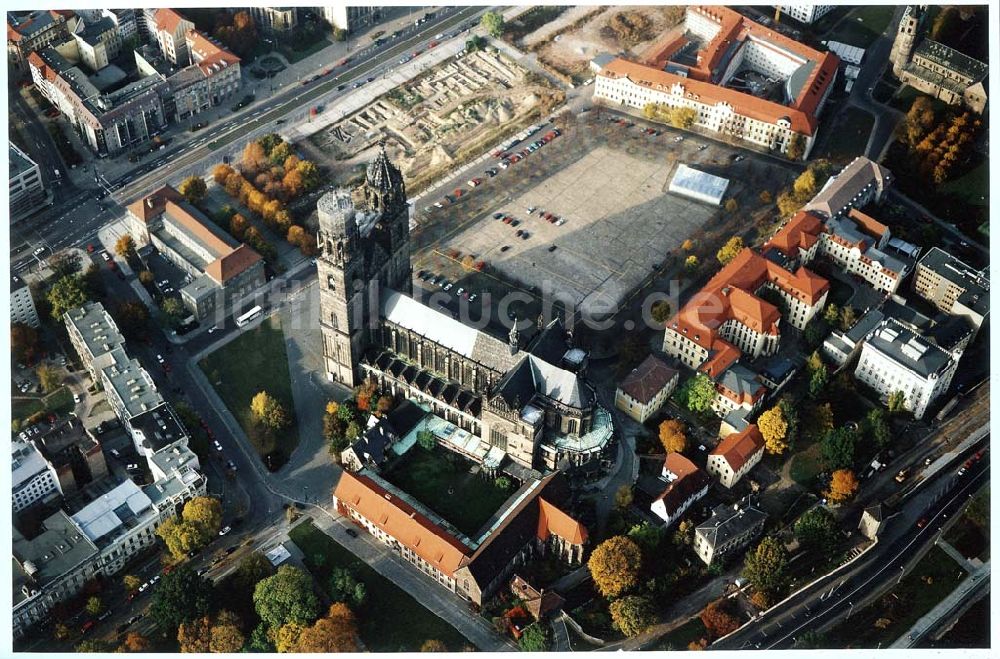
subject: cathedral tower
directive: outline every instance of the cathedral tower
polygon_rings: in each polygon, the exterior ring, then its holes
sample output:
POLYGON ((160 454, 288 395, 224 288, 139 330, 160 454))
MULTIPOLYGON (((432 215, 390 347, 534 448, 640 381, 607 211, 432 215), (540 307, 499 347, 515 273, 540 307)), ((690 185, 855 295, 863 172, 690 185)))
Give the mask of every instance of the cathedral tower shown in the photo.
POLYGON ((327 379, 353 387, 360 382, 359 364, 370 343, 372 331, 380 321, 380 298, 385 287, 405 293, 410 293, 409 213, 401 171, 388 160, 383 147, 368 168, 365 181, 357 190, 337 189, 322 196, 317 204, 319 222, 317 271, 320 291, 320 326, 323 337, 323 352, 327 379))
POLYGON ((898 78, 902 69, 909 63, 913 50, 919 37, 925 11, 925 5, 909 5, 905 9, 897 30, 897 34, 894 40, 890 55, 894 73, 898 78))

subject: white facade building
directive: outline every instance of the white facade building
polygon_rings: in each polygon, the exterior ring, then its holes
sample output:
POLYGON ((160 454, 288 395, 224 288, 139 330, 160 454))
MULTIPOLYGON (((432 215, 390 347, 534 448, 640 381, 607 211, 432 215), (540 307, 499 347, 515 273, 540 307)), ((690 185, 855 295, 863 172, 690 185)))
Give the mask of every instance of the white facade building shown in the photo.
POLYGON ((58 475, 52 466, 32 443, 16 439, 12 444, 12 489, 13 511, 16 513, 55 494, 61 494, 58 475))
POLYGON ((834 9, 836 5, 817 5, 797 4, 795 5, 784 5, 774 6, 780 9, 781 15, 786 15, 804 24, 811 24, 834 9))
POLYGON ((42 208, 47 196, 46 190, 41 176, 39 166, 11 141, 9 145, 9 210, 11 223, 29 216, 42 208))
POLYGON ((855 377, 877 391, 884 402, 896 392, 901 392, 904 398, 904 405, 917 419, 921 418, 929 405, 948 388, 956 370, 960 353, 954 356, 906 327, 894 319, 890 318, 883 321, 863 345, 855 377))
POLYGON ((23 280, 16 276, 12 276, 10 299, 11 308, 10 311, 11 319, 11 323, 21 323, 36 328, 40 327, 40 321, 38 317, 29 286, 23 280))

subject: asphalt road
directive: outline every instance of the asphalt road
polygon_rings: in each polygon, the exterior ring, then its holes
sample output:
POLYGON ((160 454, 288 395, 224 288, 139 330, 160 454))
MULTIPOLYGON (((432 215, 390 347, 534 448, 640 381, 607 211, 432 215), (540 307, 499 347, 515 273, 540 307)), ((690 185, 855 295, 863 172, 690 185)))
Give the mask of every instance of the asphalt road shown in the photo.
MULTIPOLYGON (((896 515, 890 518, 878 544, 844 571, 834 576, 823 579, 763 614, 758 619, 711 646, 713 650, 767 649, 787 649, 793 646, 797 637, 809 630, 815 630, 843 618, 847 618, 881 587, 903 575, 910 559, 935 540, 947 516, 952 515, 989 479, 988 454, 963 476, 956 475, 962 462, 958 460, 921 491, 908 499, 896 515), (927 520, 921 529, 917 526, 918 520, 927 520)), ((988 435, 977 446, 988 444, 988 435)))
MULTIPOLYGON (((176 139, 174 145, 156 153, 148 163, 136 166, 133 171, 107 182, 115 192, 109 197, 103 197, 95 181, 93 188, 82 190, 76 187, 64 176, 60 185, 65 197, 22 227, 13 227, 11 260, 15 271, 23 270, 39 261, 31 253, 37 246, 45 246, 48 251, 37 258, 41 259, 62 248, 94 241, 98 227, 124 212, 124 205, 157 187, 193 173, 201 173, 225 156, 235 157, 248 142, 278 127, 275 123, 279 118, 292 123, 306 118, 312 106, 326 103, 337 94, 349 93, 351 84, 382 73, 393 66, 400 54, 426 48, 432 38, 443 31, 453 33, 462 25, 473 22, 489 7, 447 8, 439 9, 435 18, 421 25, 404 28, 397 39, 388 38, 381 46, 369 46, 352 54, 350 63, 344 67, 331 66, 335 73, 304 84, 287 85, 265 101, 234 114, 228 121, 195 134, 187 142, 176 139), (338 93, 337 85, 345 85, 349 88, 338 93)), ((64 168, 50 137, 17 93, 11 95, 17 99, 14 107, 27 126, 32 126, 32 136, 42 141, 50 155, 42 169, 64 168)))

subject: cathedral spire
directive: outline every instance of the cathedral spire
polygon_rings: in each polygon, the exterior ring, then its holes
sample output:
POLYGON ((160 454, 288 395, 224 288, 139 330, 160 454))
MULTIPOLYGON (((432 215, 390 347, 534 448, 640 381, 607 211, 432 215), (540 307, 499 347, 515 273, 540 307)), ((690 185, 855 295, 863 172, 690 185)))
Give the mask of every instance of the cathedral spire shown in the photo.
POLYGON ((517 354, 519 347, 519 335, 517 327, 518 320, 515 313, 508 337, 509 339, 509 346, 511 355, 517 354))

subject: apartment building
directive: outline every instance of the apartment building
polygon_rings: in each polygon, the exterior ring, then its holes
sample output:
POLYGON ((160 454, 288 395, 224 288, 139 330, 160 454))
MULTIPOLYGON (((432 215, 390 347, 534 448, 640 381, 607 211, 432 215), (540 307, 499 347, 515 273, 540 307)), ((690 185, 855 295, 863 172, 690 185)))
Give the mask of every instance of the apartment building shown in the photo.
POLYGON ((446 521, 379 477, 363 470, 358 473, 344 472, 332 496, 338 511, 443 587, 480 606, 511 577, 516 566, 531 561, 534 556, 552 555, 571 565, 581 565, 588 540, 588 530, 556 505, 564 500, 567 493, 559 473, 527 481, 486 524, 478 537, 470 538, 459 532, 446 521))
POLYGON ((845 216, 852 209, 860 209, 870 204, 879 203, 894 180, 890 171, 879 164, 863 156, 858 156, 837 174, 829 178, 818 194, 803 207, 802 211, 812 211, 824 219, 845 216))
POLYGON ((756 424, 750 424, 747 428, 739 432, 733 432, 724 437, 708 456, 706 470, 709 474, 717 477, 723 486, 731 488, 762 459, 765 446, 764 440, 756 424))
POLYGON ((105 17, 97 21, 85 23, 83 29, 75 32, 71 35, 80 62, 90 70, 96 72, 108 66, 110 62, 121 55, 123 44, 117 24, 111 18, 105 17))
POLYGON ((40 325, 40 320, 37 314, 30 288, 21 278, 14 275, 12 277, 10 297, 10 309, 11 323, 21 323, 37 329, 40 325))
POLYGON ((113 319, 100 302, 87 302, 81 307, 68 311, 64 317, 64 321, 71 344, 79 356, 84 367, 95 382, 100 381, 102 370, 114 362, 111 353, 117 349, 124 350, 125 342, 113 319))
POLYGON ((173 9, 161 8, 155 11, 153 15, 153 38, 168 61, 174 66, 183 67, 187 66, 191 60, 188 48, 187 34, 195 29, 194 23, 186 19, 173 9))
POLYGON ((345 4, 331 6, 326 6, 319 8, 322 16, 332 27, 344 30, 350 33, 378 22, 382 17, 383 6, 349 6, 345 4))
POLYGON ((298 25, 298 7, 268 7, 254 6, 249 9, 256 25, 261 30, 272 33, 284 33, 289 32, 298 25))
POLYGON ((42 208, 47 200, 47 193, 37 164, 11 140, 9 146, 9 208, 10 220, 12 224, 33 214, 42 208))
POLYGON ((884 294, 894 294, 912 269, 912 260, 896 251, 891 255, 887 247, 892 236, 889 228, 872 217, 854 208, 849 208, 846 214, 825 219, 814 211, 799 211, 773 235, 762 248, 762 253, 768 258, 785 265, 794 264, 808 265, 815 257, 825 257, 846 274, 858 276, 884 294))
POLYGON ((767 517, 754 498, 748 496, 731 505, 722 504, 713 509, 711 517, 696 527, 693 547, 695 552, 706 565, 711 565, 714 560, 719 559, 725 560, 729 556, 749 545, 763 530, 767 517))
POLYGON ((975 269, 938 247, 932 247, 917 263, 912 285, 914 291, 944 313, 964 317, 978 331, 986 320, 989 312, 989 276, 987 271, 980 271, 975 269))
POLYGON ((76 26, 77 20, 72 12, 63 12, 52 10, 36 10, 27 12, 7 12, 8 61, 17 68, 22 70, 30 53, 43 49, 51 44, 65 41, 76 26))
POLYGON ((111 20, 115 25, 118 32, 118 36, 122 44, 137 43, 143 40, 140 34, 139 27, 139 20, 136 14, 141 14, 142 10, 127 8, 122 9, 102 9, 102 16, 111 20))
POLYGON ((117 82, 110 82, 97 73, 90 77, 63 54, 79 52, 74 41, 74 49, 63 47, 61 52, 51 46, 27 56, 32 79, 40 93, 68 119, 83 141, 100 157, 119 155, 147 142, 167 126, 167 117, 164 106, 164 98, 169 95, 169 85, 161 74, 147 75, 138 79, 116 76, 117 82))
POLYGON ((833 87, 840 59, 832 53, 816 51, 723 6, 690 6, 686 11, 684 32, 679 35, 672 31, 642 54, 638 63, 619 58, 603 66, 595 79, 594 101, 641 110, 651 103, 666 108, 688 108, 695 111, 694 126, 737 139, 785 154, 793 140, 799 140, 806 158, 811 150, 819 124, 818 118, 833 87), (783 82, 781 101, 756 96, 732 85, 733 77, 746 71, 783 82))
POLYGON ((31 442, 17 439, 11 444, 12 468, 12 485, 13 511, 16 513, 36 503, 62 494, 58 474, 54 468, 31 442))

